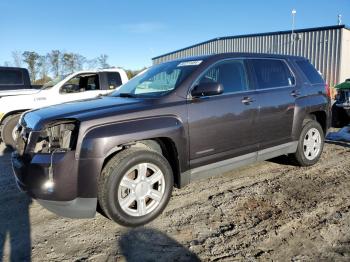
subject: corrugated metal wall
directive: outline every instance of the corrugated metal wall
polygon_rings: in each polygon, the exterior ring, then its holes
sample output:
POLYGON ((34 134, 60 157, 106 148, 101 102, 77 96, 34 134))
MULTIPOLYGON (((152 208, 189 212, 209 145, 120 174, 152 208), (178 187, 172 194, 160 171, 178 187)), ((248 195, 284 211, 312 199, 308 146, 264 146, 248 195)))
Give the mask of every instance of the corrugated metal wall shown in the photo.
POLYGON ((251 52, 296 55, 308 58, 312 63, 323 75, 329 85, 333 86, 339 82, 339 70, 341 50, 341 28, 329 28, 331 29, 306 31, 302 30, 295 31, 295 40, 292 41, 292 33, 277 33, 248 36, 219 38, 168 54, 153 59, 153 63, 156 64, 175 59, 192 56, 230 52, 251 52))

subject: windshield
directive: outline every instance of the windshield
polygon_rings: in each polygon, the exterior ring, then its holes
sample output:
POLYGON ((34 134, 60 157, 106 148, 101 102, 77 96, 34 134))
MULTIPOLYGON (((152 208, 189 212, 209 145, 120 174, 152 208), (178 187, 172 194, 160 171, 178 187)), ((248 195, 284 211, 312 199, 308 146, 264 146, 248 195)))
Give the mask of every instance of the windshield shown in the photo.
POLYGON ((143 73, 135 77, 125 84, 121 86, 118 90, 112 93, 112 96, 133 96, 131 97, 143 96, 156 97, 161 96, 177 88, 195 69, 202 61, 175 61, 169 62, 162 64, 153 66, 149 69, 143 73))
POLYGON ((62 75, 60 76, 59 76, 44 84, 41 89, 44 90, 52 88, 52 87, 61 81, 69 75, 62 75))

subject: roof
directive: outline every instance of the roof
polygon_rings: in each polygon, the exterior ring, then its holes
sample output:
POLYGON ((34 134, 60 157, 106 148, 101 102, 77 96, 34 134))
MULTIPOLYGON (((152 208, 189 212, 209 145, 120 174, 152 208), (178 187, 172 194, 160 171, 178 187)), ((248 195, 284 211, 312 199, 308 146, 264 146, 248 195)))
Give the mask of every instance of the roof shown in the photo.
POLYGON ((26 68, 16 67, 1 66, 0 67, 1 70, 5 69, 16 70, 26 70, 26 68))
MULTIPOLYGON (((232 39, 238 38, 253 37, 261 36, 274 35, 287 34, 291 34, 293 30, 287 30, 285 31, 280 31, 261 33, 250 34, 240 35, 231 36, 219 37, 215 38, 202 42, 174 51, 158 56, 152 58, 152 61, 153 60, 169 55, 182 51, 205 44, 215 41, 219 40, 232 39)), ((310 32, 315 31, 327 30, 338 29, 350 29, 348 26, 344 25, 336 25, 332 26, 318 27, 309 28, 294 30, 294 33, 310 32)))
POLYGON ((181 61, 181 62, 185 61, 204 60, 215 58, 223 59, 228 58, 251 58, 249 57, 258 58, 281 58, 302 59, 306 59, 306 58, 299 56, 287 55, 279 54, 261 53, 257 53, 237 52, 225 52, 227 53, 223 53, 204 55, 192 56, 175 59, 170 61, 166 61, 165 63, 168 62, 181 61))

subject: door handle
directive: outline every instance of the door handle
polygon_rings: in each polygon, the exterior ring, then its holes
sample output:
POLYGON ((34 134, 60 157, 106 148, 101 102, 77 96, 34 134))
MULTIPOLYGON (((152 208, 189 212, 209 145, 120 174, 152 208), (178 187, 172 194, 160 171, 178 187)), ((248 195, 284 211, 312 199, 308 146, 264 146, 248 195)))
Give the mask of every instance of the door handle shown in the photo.
POLYGON ((241 101, 243 104, 248 105, 251 103, 255 101, 256 100, 251 99, 253 98, 248 97, 244 97, 241 101))
POLYGON ((300 91, 298 90, 293 90, 290 94, 291 96, 296 97, 300 96, 300 91))

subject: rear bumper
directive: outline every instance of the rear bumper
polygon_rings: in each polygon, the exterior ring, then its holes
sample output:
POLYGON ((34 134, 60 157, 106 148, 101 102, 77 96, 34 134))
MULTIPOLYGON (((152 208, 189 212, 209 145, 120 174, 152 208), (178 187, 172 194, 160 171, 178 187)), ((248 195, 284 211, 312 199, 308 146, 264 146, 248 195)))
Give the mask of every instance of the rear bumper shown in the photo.
MULTIPOLYGON (((88 191, 80 192, 78 185, 79 176, 78 171, 79 161, 75 160, 74 156, 74 152, 58 153, 52 157, 53 188, 49 191, 44 185, 49 179, 49 173, 51 162, 51 155, 47 154, 39 154, 34 156, 30 161, 26 161, 14 151, 11 158, 13 171, 17 184, 20 190, 25 192, 40 203, 44 207, 50 211, 58 215, 71 218, 90 218, 95 216, 97 204, 97 200, 96 193, 89 190, 89 187, 82 185, 88 191)), ((89 176, 85 173, 85 179, 89 182, 89 176)))

